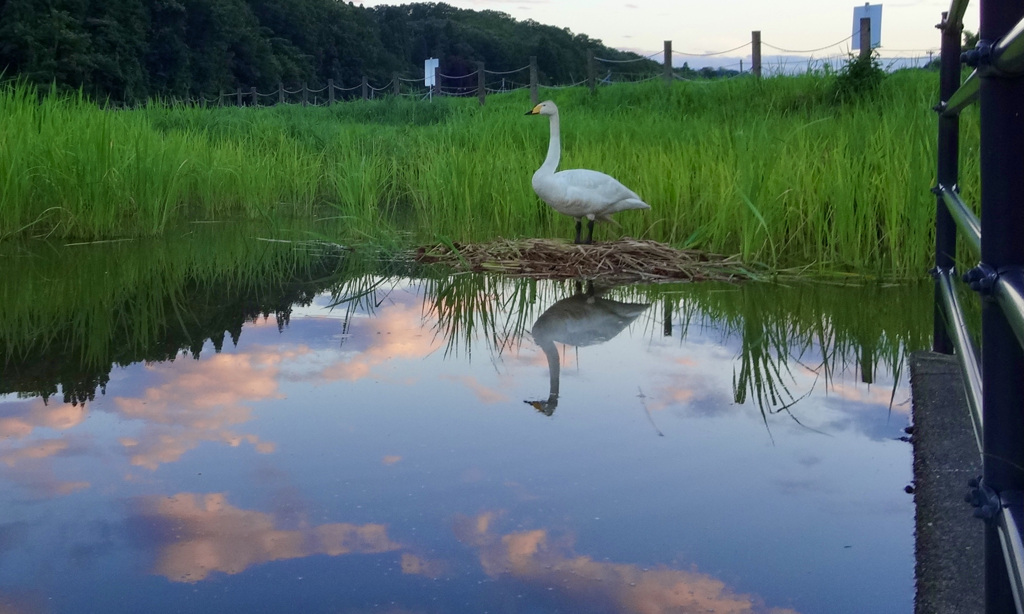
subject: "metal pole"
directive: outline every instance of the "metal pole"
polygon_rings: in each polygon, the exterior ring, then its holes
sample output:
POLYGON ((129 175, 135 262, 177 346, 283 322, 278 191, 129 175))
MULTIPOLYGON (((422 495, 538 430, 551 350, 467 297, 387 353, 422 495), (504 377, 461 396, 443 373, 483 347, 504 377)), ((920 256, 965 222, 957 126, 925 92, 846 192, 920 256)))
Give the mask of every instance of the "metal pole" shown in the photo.
MULTIPOLYGON (((1024 78, 995 75, 979 66, 980 141, 982 262, 995 271, 1005 267, 1024 267, 1024 242, 1019 240, 1024 230, 1024 210, 1018 203, 1020 177, 1024 174, 1024 115, 1020 111, 1020 101, 1024 99, 1024 78)), ((1024 402, 1024 353, 998 303, 986 297, 982 302, 982 352, 984 441, 983 478, 985 485, 1000 494, 1010 491, 1024 492, 1024 402)), ((986 613, 1015 611, 1015 602, 996 523, 988 522, 985 529, 986 613)), ((980 4, 979 48, 998 42, 1024 15, 1024 4, 1018 0, 986 0, 980 4)))
POLYGON ((860 58, 870 57, 871 53, 871 31, 870 18, 862 17, 860 20, 860 36, 859 40, 860 44, 860 58))
POLYGON ((673 80, 673 68, 672 45, 672 41, 666 40, 664 43, 664 79, 667 84, 671 84, 673 80))
MULTIPOLYGON (((961 71, 960 57, 962 24, 948 22, 948 12, 943 12, 941 22, 938 27, 942 30, 940 64, 940 102, 946 102, 959 87, 961 71)), ((938 118, 937 171, 938 185, 951 189, 958 184, 959 117, 955 115, 947 116, 940 113, 938 118)), ((935 267, 947 272, 953 268, 956 256, 956 225, 940 193, 936 196, 936 209, 935 267)), ((937 279, 936 283, 933 319, 933 351, 948 354, 953 353, 953 344, 946 328, 941 306, 939 283, 937 279)))
POLYGON ((530 66, 529 70, 530 82, 530 88, 531 104, 535 105, 539 103, 538 94, 538 73, 537 60, 536 56, 530 56, 530 66))
POLYGON ((752 31, 752 72, 756 77, 760 78, 762 74, 761 41, 761 31, 752 31))

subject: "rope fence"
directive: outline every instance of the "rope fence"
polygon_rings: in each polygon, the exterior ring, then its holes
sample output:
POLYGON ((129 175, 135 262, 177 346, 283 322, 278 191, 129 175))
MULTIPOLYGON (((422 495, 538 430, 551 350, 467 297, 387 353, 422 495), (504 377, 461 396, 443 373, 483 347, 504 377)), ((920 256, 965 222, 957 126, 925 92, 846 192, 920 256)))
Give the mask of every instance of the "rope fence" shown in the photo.
MULTIPOLYGON (((849 60, 851 43, 859 37, 861 55, 874 52, 870 45, 870 24, 863 19, 860 30, 829 45, 811 49, 794 50, 762 41, 760 31, 752 32, 751 41, 721 51, 693 52, 673 50, 671 41, 665 41, 663 51, 628 59, 597 58, 590 50, 587 55, 587 75, 570 77, 570 84, 539 84, 536 57, 531 57, 529 64, 512 70, 487 70, 482 61, 474 71, 456 75, 435 71, 431 86, 427 79, 393 74, 391 80, 375 86, 364 76, 359 84, 344 86, 329 78, 328 83, 314 89, 307 84, 290 89, 279 83, 275 91, 261 92, 253 87, 221 92, 213 97, 201 95, 186 102, 204 106, 271 106, 276 104, 331 105, 341 101, 374 99, 384 96, 407 97, 427 99, 433 96, 477 97, 483 105, 487 96, 528 89, 535 103, 540 89, 555 90, 585 86, 591 88, 618 83, 643 83, 661 79, 668 83, 679 81, 693 82, 708 78, 725 79, 751 75, 755 77, 835 70, 849 60), (685 61, 682 67, 673 66, 673 58, 715 58, 749 48, 749 55, 735 62, 718 62, 716 66, 691 69, 685 61), (762 59, 762 47, 783 54, 813 54, 806 57, 777 56, 762 59), (813 56, 821 52, 832 52, 822 57, 813 56)), ((912 67, 923 67, 931 63, 936 50, 932 49, 885 50, 913 55, 880 58, 882 67, 888 71, 912 67)))

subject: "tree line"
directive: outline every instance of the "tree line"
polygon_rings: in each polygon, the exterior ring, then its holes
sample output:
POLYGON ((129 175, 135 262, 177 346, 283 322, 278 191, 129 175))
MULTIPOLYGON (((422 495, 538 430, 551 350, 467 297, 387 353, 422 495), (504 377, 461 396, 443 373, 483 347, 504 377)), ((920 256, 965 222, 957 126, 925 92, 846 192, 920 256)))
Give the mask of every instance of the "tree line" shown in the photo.
POLYGON ((532 55, 537 57, 539 83, 548 85, 575 82, 587 74, 587 50, 610 60, 637 59, 637 55, 612 49, 587 36, 529 20, 519 21, 502 12, 459 9, 442 3, 422 3, 368 8, 334 0, 0 0, 0 69, 3 79, 21 79, 45 88, 52 84, 64 91, 82 90, 89 97, 123 103, 139 102, 152 98, 187 98, 248 86, 271 91, 279 83, 321 85, 333 78, 337 84, 356 84, 365 76, 373 83, 387 83, 396 72, 408 78, 422 77, 424 59, 439 57, 443 73, 457 75, 473 72, 481 60, 491 72, 521 69, 532 55))

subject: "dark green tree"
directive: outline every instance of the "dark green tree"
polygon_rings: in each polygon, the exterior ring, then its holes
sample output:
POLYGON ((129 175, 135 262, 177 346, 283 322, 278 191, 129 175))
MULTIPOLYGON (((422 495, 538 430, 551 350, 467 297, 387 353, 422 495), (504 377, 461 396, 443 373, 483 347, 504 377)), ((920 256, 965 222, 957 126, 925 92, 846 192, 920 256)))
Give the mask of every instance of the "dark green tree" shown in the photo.
POLYGON ((132 103, 151 97, 175 98, 217 95, 218 91, 255 87, 266 94, 279 84, 322 86, 331 78, 340 86, 355 86, 364 76, 381 86, 396 72, 407 78, 419 78, 426 58, 439 57, 443 72, 454 75, 473 73, 481 61, 492 71, 511 71, 525 67, 531 54, 537 57, 541 84, 579 82, 587 73, 587 50, 612 59, 636 58, 581 34, 531 21, 518 21, 501 12, 462 10, 440 2, 364 8, 336 0, 0 0, 0 70, 5 79, 20 78, 45 87, 54 82, 63 91, 80 89, 94 99, 132 103))

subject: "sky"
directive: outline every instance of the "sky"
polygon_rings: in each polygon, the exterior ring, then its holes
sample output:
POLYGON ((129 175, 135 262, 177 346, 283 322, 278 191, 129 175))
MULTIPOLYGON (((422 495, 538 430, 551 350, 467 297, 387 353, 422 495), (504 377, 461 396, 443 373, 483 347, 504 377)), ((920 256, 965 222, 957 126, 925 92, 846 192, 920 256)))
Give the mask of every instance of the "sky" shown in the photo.
MULTIPOLYGON (((540 23, 567 28, 577 34, 585 34, 615 48, 636 52, 660 61, 664 42, 671 39, 675 66, 687 61, 693 66, 728 63, 745 57, 749 63, 750 46, 704 59, 699 54, 719 53, 748 44, 753 30, 761 31, 763 56, 768 63, 770 56, 845 57, 850 50, 853 27, 853 9, 859 2, 827 0, 719 0, 712 2, 679 0, 445 0, 447 4, 461 8, 504 12, 519 20, 531 19, 540 23)), ((927 57, 929 49, 938 52, 939 32, 934 27, 950 6, 950 0, 899 0, 882 4, 881 57, 927 57)), ((977 31, 978 3, 969 5, 964 21, 967 29, 977 31)), ((407 2, 364 0, 361 5, 402 4, 407 2)))

